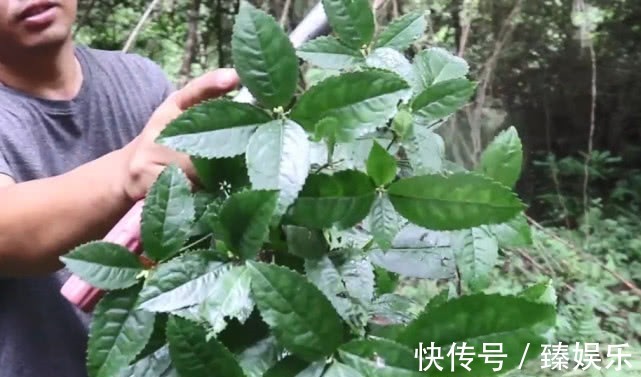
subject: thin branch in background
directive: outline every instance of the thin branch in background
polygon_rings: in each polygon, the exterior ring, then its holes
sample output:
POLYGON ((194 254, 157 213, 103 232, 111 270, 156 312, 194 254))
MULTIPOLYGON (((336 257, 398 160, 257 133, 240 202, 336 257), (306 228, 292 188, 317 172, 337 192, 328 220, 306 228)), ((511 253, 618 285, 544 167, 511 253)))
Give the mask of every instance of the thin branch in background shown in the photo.
MULTIPOLYGON (((458 117, 455 113, 448 121, 448 126, 446 129, 449 135, 448 139, 454 141, 451 145, 454 160, 464 166, 468 165, 467 157, 472 156, 472 151, 462 132, 459 133, 460 138, 458 143, 454 139, 457 131, 460 131, 458 125, 458 117)), ((457 53, 458 57, 463 57, 464 55, 471 28, 471 19, 470 12, 463 10, 470 5, 465 0, 457 7, 458 11, 455 15, 457 30, 462 28, 458 42, 459 47, 457 53)))
MULTIPOLYGON (((556 277, 556 274, 553 269, 544 266, 537 262, 532 256, 528 254, 526 250, 518 248, 513 250, 524 259, 529 262, 532 267, 536 270, 540 271, 542 273, 551 275, 556 277)), ((566 289, 572 293, 576 289, 569 284, 564 282, 563 284, 566 289)), ((529 271, 516 265, 515 267, 525 274, 529 271)))
POLYGON ((454 156, 454 160, 463 166, 467 166, 473 153, 469 144, 465 138, 465 133, 461 131, 462 124, 459 119, 459 113, 455 113, 447 122, 447 127, 445 127, 446 133, 447 131, 445 138, 452 141, 451 145, 452 155, 454 156), (458 136, 458 140, 454 139, 458 136))
POLYGON ((130 35, 124 46, 122 50, 124 52, 128 52, 141 30, 144 24, 150 16, 153 10, 158 4, 161 0, 153 0, 149 5, 136 26, 130 35))
POLYGON ((584 217, 586 233, 586 245, 588 244, 590 235, 589 206, 588 186, 589 180, 589 168, 592 156, 593 148, 593 141, 595 129, 595 115, 597 91, 597 76, 596 57, 593 42, 590 40, 589 50, 590 54, 592 75, 591 80, 591 103, 590 124, 588 144, 588 149, 584 167, 583 197, 584 217))
MULTIPOLYGON (((551 169, 551 176, 559 202, 563 211, 563 215, 566 227, 570 228, 569 212, 565 202, 565 199, 562 194, 561 189, 560 181, 558 177, 558 171, 555 158, 550 159, 551 169)), ((545 119, 545 129, 546 143, 548 151, 548 156, 552 156, 552 150, 550 126, 551 125, 547 92, 544 91, 543 98, 543 103, 545 119)))
POLYGON ((587 252, 582 248, 580 248, 566 240, 558 236, 530 217, 526 215, 528 222, 547 236, 552 238, 566 247, 588 258, 600 266, 601 268, 609 273, 618 280, 632 292, 641 298, 641 289, 636 284, 629 280, 628 280, 616 271, 610 268, 599 260, 593 255, 587 252))
POLYGON ((217 42, 218 66, 223 68, 226 63, 225 59, 224 46, 224 40, 223 36, 224 32, 224 29, 222 21, 223 10, 223 6, 222 4, 223 0, 216 0, 216 12, 215 16, 217 21, 216 24, 217 37, 216 35, 217 42))
POLYGON ((304 73, 302 69, 300 69, 298 70, 299 78, 299 84, 303 92, 307 90, 308 88, 308 84, 304 73))
POLYGON ((290 10, 292 2, 291 0, 286 0, 283 9, 280 19, 279 23, 281 27, 285 28, 285 24, 287 23, 288 17, 290 10))
POLYGON ((594 26, 589 13, 590 6, 586 4, 584 0, 576 0, 573 2, 572 17, 573 23, 578 29, 581 48, 588 48, 591 67, 591 93, 590 120, 588 140, 588 149, 584 164, 583 197, 584 222, 585 236, 585 246, 589 245, 590 232, 589 209, 589 195, 588 191, 589 179, 589 169, 591 161, 593 149, 593 143, 595 128, 595 117, 597 93, 597 67, 593 36, 592 34, 594 26))
POLYGON ((463 59, 469 37, 469 34, 471 30, 472 20, 469 9, 470 5, 464 1, 461 7, 462 8, 459 13, 459 27, 461 27, 461 34, 458 43, 458 51, 457 55, 463 59))
POLYGON ((399 16, 399 7, 398 0, 392 0, 392 12, 394 19, 398 18, 399 16))
POLYGON ((198 30, 200 19, 201 0, 192 0, 192 5, 188 12, 188 27, 187 40, 185 44, 185 52, 179 73, 180 80, 181 78, 180 86, 184 86, 192 77, 192 65, 196 60, 199 45, 198 42, 198 30))
POLYGON ((471 22, 467 22, 464 26, 461 37, 459 45, 458 56, 462 58, 464 57, 464 55, 471 28, 471 22))
POLYGON ((373 7, 375 12, 377 12, 385 6, 389 0, 374 0, 373 7))
POLYGON ((476 165, 480 157, 482 150, 481 123, 480 125, 482 112, 493 76, 493 73, 496 68, 500 56, 504 48, 511 38, 516 26, 516 19, 520 13, 523 5, 523 0, 517 0, 514 6, 503 23, 494 46, 493 51, 490 57, 486 62, 480 78, 474 107, 467 112, 471 133, 473 152, 472 159, 476 165))

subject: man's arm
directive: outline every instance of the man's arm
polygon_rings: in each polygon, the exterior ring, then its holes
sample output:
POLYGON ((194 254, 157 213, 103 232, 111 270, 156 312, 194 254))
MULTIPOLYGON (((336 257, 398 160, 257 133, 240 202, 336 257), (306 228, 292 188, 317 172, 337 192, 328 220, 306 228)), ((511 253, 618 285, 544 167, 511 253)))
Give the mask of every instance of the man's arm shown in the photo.
POLYGON ((141 134, 126 146, 62 175, 16 184, 5 176, 0 183, 0 232, 0 276, 24 276, 50 273, 60 268, 59 256, 81 243, 102 238, 129 209, 137 200, 142 199, 161 171, 169 164, 178 164, 192 180, 196 179, 189 157, 155 143, 156 138, 168 123, 188 108, 204 100, 220 96, 237 86, 240 80, 233 69, 218 69, 195 79, 182 89, 169 96, 153 114, 141 134))
POLYGON ((0 207, 3 211, 0 215, 0 276, 17 276, 45 274, 57 270, 62 266, 58 257, 81 243, 102 238, 133 204, 122 188, 124 171, 128 157, 126 148, 108 154, 100 158, 77 168, 63 175, 16 184, 9 176, 0 176, 0 207))

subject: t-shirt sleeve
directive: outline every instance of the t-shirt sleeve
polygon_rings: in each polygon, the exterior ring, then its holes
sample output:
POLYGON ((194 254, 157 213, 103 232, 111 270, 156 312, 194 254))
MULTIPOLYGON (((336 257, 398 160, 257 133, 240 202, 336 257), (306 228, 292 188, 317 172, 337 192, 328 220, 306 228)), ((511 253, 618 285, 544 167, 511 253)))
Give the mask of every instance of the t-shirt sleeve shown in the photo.
MULTIPOLYGON (((3 154, 2 150, 0 149, 0 175, 6 175, 11 177, 14 178, 14 174, 6 159, 3 154)), ((0 143, 0 148, 1 148, 1 144, 0 143)))
POLYGON ((4 129, 0 129, 0 175, 6 175, 11 177, 15 179, 15 174, 9 164, 8 159, 6 156, 5 145, 6 141, 3 141, 4 136, 3 131, 9 128, 4 128, 14 124, 12 122, 4 116, 4 111, 0 108, 0 126, 4 129))
POLYGON ((156 63, 151 63, 153 64, 157 67, 157 71, 158 79, 162 84, 161 99, 163 101, 173 92, 177 89, 176 88, 174 84, 170 81, 168 77, 164 72, 156 63))
POLYGON ((146 71, 149 76, 149 80, 153 83, 154 90, 154 94, 159 94, 158 105, 164 101, 176 88, 162 68, 159 64, 150 59, 146 57, 141 57, 143 63, 146 71))
POLYGON ((142 82, 144 86, 144 95, 149 101, 149 103, 153 109, 157 108, 176 88, 160 65, 151 59, 136 53, 127 53, 127 55, 130 69, 138 73, 142 74, 142 82))

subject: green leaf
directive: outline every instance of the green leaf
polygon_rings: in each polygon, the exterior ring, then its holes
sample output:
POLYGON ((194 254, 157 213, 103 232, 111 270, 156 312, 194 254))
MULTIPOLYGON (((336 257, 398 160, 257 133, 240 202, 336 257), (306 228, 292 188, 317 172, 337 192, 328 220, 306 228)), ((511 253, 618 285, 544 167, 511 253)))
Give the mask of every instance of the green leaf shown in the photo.
POLYGON ((196 219, 195 223, 200 222, 203 216, 207 211, 209 207, 213 205, 215 206, 219 204, 219 198, 217 195, 209 193, 205 191, 198 191, 193 194, 194 204, 194 218, 196 219))
POLYGON ((441 291, 441 292, 434 296, 430 298, 423 311, 427 311, 432 309, 447 302, 447 301, 451 299, 449 289, 445 289, 441 291))
POLYGON ((377 127, 382 127, 397 111, 396 107, 400 100, 410 95, 409 85, 399 76, 389 71, 373 69, 344 73, 326 79, 312 87, 299 98, 291 113, 291 118, 308 131, 313 132, 318 136, 324 136, 339 142, 349 142, 365 134, 375 131, 377 127))
POLYGON ((472 173, 455 173, 448 175, 429 175, 419 176, 402 179, 392 184, 388 190, 390 199, 397 212, 411 222, 422 227, 435 230, 453 230, 469 228, 487 224, 495 224, 504 222, 515 216, 524 209, 524 205, 510 189, 492 180, 480 175, 472 173))
POLYGON ((370 338, 353 340, 339 348, 339 353, 341 361, 355 369, 367 377, 418 377, 424 375, 418 371, 417 364, 413 356, 411 349, 403 345, 387 339, 379 338, 370 338))
MULTIPOLYGON (((375 140, 368 138, 360 139, 345 143, 336 143, 333 155, 333 171, 350 170, 358 170, 366 173, 366 162, 375 140)), ((328 160, 326 155, 321 163, 323 164, 328 160)))
POLYGON ((383 322, 387 325, 394 324, 406 324, 415 318, 412 313, 412 309, 415 304, 412 300, 401 295, 389 293, 379 296, 372 304, 369 310, 370 314, 377 323, 383 322))
POLYGON ((161 172, 146 197, 142 214, 141 236, 145 252, 151 259, 158 261, 166 259, 176 254, 188 238, 195 214, 194 202, 189 181, 185 174, 175 165, 170 165, 161 172))
POLYGON ((323 233, 327 241, 330 246, 330 250, 347 249, 366 249, 371 242, 372 238, 365 228, 360 225, 356 227, 338 230, 339 229, 334 228, 323 230, 323 233))
POLYGON ((221 211, 219 218, 224 231, 224 241, 231 250, 238 255, 246 259, 250 259, 256 256, 267 237, 269 232, 269 224, 276 208, 278 197, 278 191, 257 190, 255 191, 247 191, 234 194, 225 202, 221 211))
MULTIPOLYGON (((355 331, 359 331, 366 326, 367 319, 367 313, 362 302, 357 301, 355 298, 347 288, 343 280, 339 270, 330 259, 328 256, 318 259, 309 259, 305 260, 305 271, 308 280, 321 290, 344 321, 348 323, 355 331)), ((373 275, 372 273, 370 290, 373 291, 373 275)))
POLYGON ((115 244, 102 241, 93 241, 77 247, 67 254, 59 258, 66 266, 70 271, 88 283, 97 288, 109 290, 128 288, 136 283, 138 274, 143 270, 143 266, 137 256, 122 246, 115 244))
MULTIPOLYGON (((483 343, 501 343, 503 348, 501 352, 508 356, 502 359, 504 371, 513 369, 518 366, 528 343, 530 343, 529 350, 525 359, 530 360, 540 355, 541 345, 548 343, 541 334, 555 326, 555 311, 553 306, 531 302, 526 299, 510 296, 476 294, 453 299, 434 307, 429 307, 400 334, 397 340, 409 347, 418 348, 420 343, 427 348, 433 341, 435 346, 444 348, 442 351, 444 356, 452 344, 465 342, 478 353, 482 352, 483 343)), ((492 370, 496 364, 486 363, 484 358, 475 357, 469 366, 475 375, 480 377, 496 375, 492 370)), ((457 365, 454 376, 465 376, 471 373, 457 365)), ((450 366, 441 364, 444 369, 450 366)))
POLYGON ((294 356, 289 355, 279 361, 266 372, 263 377, 301 377, 302 372, 309 366, 309 363, 294 356))
POLYGON ((299 373, 295 376, 298 377, 321 377, 323 374, 326 364, 324 360, 323 360, 315 362, 309 365, 299 373))
POLYGON ((366 64, 370 67, 388 70, 395 73, 404 79, 408 83, 410 84, 416 81, 415 74, 411 62, 401 53, 389 47, 382 47, 373 50, 366 58, 366 64))
POLYGON ((207 339, 206 329, 195 323, 178 317, 170 316, 167 327, 167 337, 172 361, 181 377, 210 377, 214 373, 221 376, 230 377, 245 377, 243 371, 235 357, 225 346, 215 339, 207 339))
POLYGON ((521 213, 504 223, 490 225, 489 229, 493 235, 497 238, 498 242, 500 248, 508 248, 523 247, 531 245, 533 243, 531 229, 526 218, 524 213, 521 213))
POLYGON ((381 295, 394 292, 398 286, 399 280, 399 275, 382 268, 375 264, 373 264, 374 266, 376 293, 376 294, 381 295))
POLYGON ((359 49, 371 42, 375 31, 375 22, 373 12, 368 0, 322 0, 323 7, 328 19, 330 25, 332 29, 344 43, 354 49, 359 49))
POLYGON ((388 195, 386 193, 378 195, 371 209, 370 218, 370 230, 377 245, 384 251, 392 247, 392 242, 400 230, 402 225, 403 220, 397 213, 389 199, 388 195))
POLYGON ((237 319, 231 319, 228 323, 226 327, 216 338, 224 344, 232 352, 237 354, 241 353, 265 338, 271 336, 269 327, 262 319, 259 310, 255 309, 247 320, 241 324, 237 319))
POLYGON ((228 193, 237 192, 250 184, 244 155, 236 155, 235 157, 207 159, 192 157, 192 162, 197 173, 202 186, 212 193, 219 194, 226 190, 228 193))
POLYGON ((136 363, 139 361, 152 355, 166 344, 166 326, 168 315, 165 313, 156 313, 153 330, 145 346, 142 351, 137 354, 132 363, 136 363))
POLYGON ((160 144, 195 157, 211 159, 233 157, 245 153, 249 138, 257 126, 271 121, 271 117, 264 111, 250 104, 234 102, 226 99, 217 99, 204 102, 188 109, 182 113, 163 130, 156 141, 160 144))
POLYGON ((143 350, 153 331, 155 314, 146 311, 135 309, 142 283, 126 289, 108 292, 99 302, 95 309, 90 327, 87 352, 87 368, 90 377, 110 377, 118 375, 122 370, 126 368, 139 352, 143 350))
POLYGON ((257 262, 248 261, 247 264, 252 274, 252 294, 265 322, 270 326, 274 335, 282 345, 295 355, 308 361, 312 362, 331 354, 343 340, 343 329, 340 318, 329 301, 321 291, 299 274, 284 267, 257 262))
POLYGON ((351 170, 337 172, 333 175, 319 174, 310 174, 296 202, 289 208, 288 217, 295 224, 318 229, 336 227, 343 229, 350 228, 366 217, 369 212, 375 197, 375 186, 369 177, 363 173, 351 170))
POLYGON ((392 182, 396 176, 397 166, 396 159, 387 152, 378 142, 374 142, 367 160, 367 173, 373 180, 377 186, 384 186, 392 182))
POLYGON ((323 375, 323 377, 364 377, 361 373, 350 367, 346 365, 339 362, 335 362, 331 364, 331 365, 323 375))
POLYGON ((498 244, 495 238, 482 226, 454 232, 452 236, 452 244, 461 280, 468 284, 472 290, 477 291, 487 288, 490 283, 490 273, 498 261, 498 244))
POLYGON ((201 308, 202 315, 209 323, 211 327, 210 334, 216 335, 224 329, 227 324, 225 318, 236 318, 241 324, 245 322, 253 311, 254 304, 250 296, 250 275, 246 267, 242 266, 236 266, 227 271, 216 280, 209 290, 208 296, 201 308))
POLYGON ((262 126, 252 135, 247 149, 246 156, 249 175, 254 190, 279 190, 277 213, 282 215, 295 200, 303 186, 309 172, 310 160, 310 144, 306 132, 296 123, 290 120, 278 120, 262 126))
POLYGON ((378 337, 393 340, 397 337, 404 327, 404 325, 400 324, 388 324, 385 318, 380 319, 380 318, 373 317, 369 323, 368 335, 372 337, 378 337))
POLYGON ((440 82, 460 78, 466 76, 469 71, 469 65, 464 59, 457 56, 440 47, 432 47, 421 51, 414 57, 413 62, 414 70, 416 75, 417 81, 414 85, 416 91, 420 92, 432 85, 440 82))
POLYGON ((210 286, 227 267, 222 262, 215 260, 215 254, 210 251, 197 251, 182 255, 160 265, 150 273, 140 294, 140 308, 151 312, 168 312, 184 308, 193 305, 201 303, 207 296, 210 286))
POLYGON ((242 1, 233 28, 231 44, 232 59, 241 81, 259 102, 270 108, 287 105, 293 97, 298 81, 298 62, 295 49, 286 34, 276 21, 268 14, 256 8, 247 1, 242 1))
POLYGON ((270 337, 261 340, 243 351, 238 357, 240 364, 244 371, 247 377, 262 377, 268 369, 276 364, 283 350, 278 344, 275 338, 270 336, 270 337))
POLYGON ((413 43, 424 34, 427 25, 427 21, 423 12, 412 12, 406 14, 401 17, 394 20, 379 34, 374 45, 375 48, 384 47, 388 47, 400 50, 405 50, 413 43))
POLYGON ((547 280, 533 285, 527 288, 520 293, 518 296, 531 301, 537 303, 547 304, 556 306, 557 302, 557 295, 553 283, 552 279, 547 279, 547 280))
POLYGON ((404 149, 410 162, 412 169, 414 175, 423 175, 437 173, 443 170, 443 164, 445 157, 445 144, 443 138, 438 134, 424 127, 414 125, 411 129, 411 133, 403 143, 404 149))
POLYGON ((334 69, 338 70, 350 68, 364 61, 363 55, 357 50, 351 48, 345 45, 339 40, 332 36, 320 36, 301 45, 297 50, 297 56, 306 61, 320 68, 327 69, 334 69))
POLYGON ((169 353, 168 346, 165 345, 160 348, 151 354, 141 359, 123 371, 118 377, 179 377, 172 365, 169 353))
POLYGON ((482 153, 478 170, 487 176, 509 187, 513 187, 519 178, 523 161, 523 154, 521 141, 515 127, 511 127, 499 133, 492 141, 482 153))
POLYGON ((424 91, 420 92, 413 101, 411 106, 416 120, 418 116, 421 124, 428 124, 451 115, 469 101, 475 89, 476 84, 464 78, 459 78, 440 82, 427 87, 424 91))
POLYGON ((194 193, 194 198, 195 220, 190 230, 189 237, 190 238, 194 237, 198 239, 202 239, 198 244, 190 244, 189 249, 196 249, 202 241, 208 241, 202 238, 213 233, 210 222, 211 219, 216 217, 222 205, 223 199, 222 195, 218 196, 204 191, 198 191, 194 193))
POLYGON ((412 127, 413 119, 412 113, 407 110, 403 108, 399 110, 399 111, 394 118, 392 122, 392 129, 398 136, 399 140, 404 140, 408 134, 412 127))
POLYGON ((204 323, 205 319, 201 315, 200 309, 200 305, 192 305, 171 311, 171 315, 196 323, 204 323))
POLYGON ((329 251, 329 248, 325 240, 321 231, 317 229, 310 229, 293 225, 283 226, 286 239, 288 252, 303 258, 316 258, 321 257, 329 251))
POLYGON ((374 249, 368 255, 373 264, 392 272, 408 277, 432 279, 436 280, 453 278, 455 272, 454 255, 450 245, 450 239, 447 233, 430 231, 408 223, 396 236, 388 250, 374 249))
POLYGON ((369 305, 374 298, 375 284, 374 270, 366 255, 360 249, 345 249, 337 252, 335 256, 332 256, 332 260, 336 266, 340 274, 349 295, 362 304, 369 305))

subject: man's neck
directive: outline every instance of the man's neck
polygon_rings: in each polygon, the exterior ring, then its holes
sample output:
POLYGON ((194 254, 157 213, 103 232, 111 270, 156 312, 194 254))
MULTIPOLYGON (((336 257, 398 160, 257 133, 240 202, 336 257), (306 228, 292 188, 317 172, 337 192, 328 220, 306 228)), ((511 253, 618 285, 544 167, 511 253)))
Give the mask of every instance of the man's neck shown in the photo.
POLYGON ((77 95, 82 84, 83 77, 80 65, 75 56, 73 43, 71 41, 55 48, 29 51, 22 56, 14 53, 11 58, 0 57, 0 85, 4 85, 32 96, 52 100, 71 100, 77 95))

